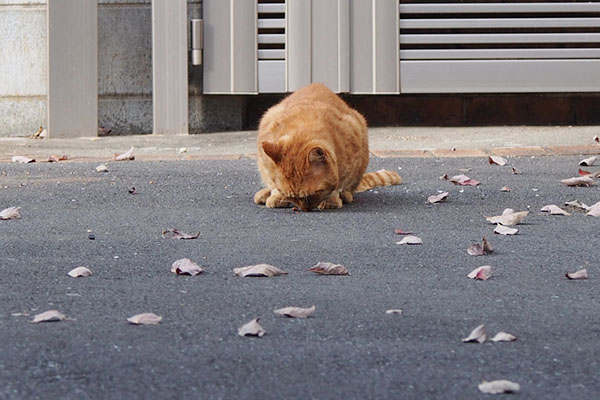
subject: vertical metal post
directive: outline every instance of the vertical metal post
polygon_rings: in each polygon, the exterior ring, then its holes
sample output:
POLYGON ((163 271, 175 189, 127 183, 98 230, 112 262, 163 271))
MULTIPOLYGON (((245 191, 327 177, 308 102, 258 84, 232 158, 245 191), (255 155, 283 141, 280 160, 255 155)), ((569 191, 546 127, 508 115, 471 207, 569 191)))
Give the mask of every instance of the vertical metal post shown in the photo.
POLYGON ((48 71, 47 86, 48 137, 55 138, 90 136, 97 136, 98 130, 98 66, 97 45, 98 29, 96 0, 62 0, 62 1, 47 1, 47 61, 48 71))
POLYGON ((153 134, 188 134, 188 83, 187 4, 187 0, 152 0, 152 31, 153 93, 153 134))

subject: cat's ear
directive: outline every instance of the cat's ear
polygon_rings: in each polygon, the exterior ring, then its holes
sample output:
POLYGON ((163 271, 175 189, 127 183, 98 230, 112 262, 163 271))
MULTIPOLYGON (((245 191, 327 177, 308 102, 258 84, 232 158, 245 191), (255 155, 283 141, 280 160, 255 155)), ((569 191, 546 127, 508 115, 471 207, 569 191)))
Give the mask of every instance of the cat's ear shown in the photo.
POLYGON ((320 163, 324 164, 327 163, 327 157, 325 152, 322 148, 317 146, 317 147, 312 148, 309 152, 308 158, 310 163, 320 163))
POLYGON ((278 144, 270 142, 262 142, 262 147, 266 155, 270 157, 275 163, 279 163, 281 160, 282 156, 281 152, 281 148, 278 144))

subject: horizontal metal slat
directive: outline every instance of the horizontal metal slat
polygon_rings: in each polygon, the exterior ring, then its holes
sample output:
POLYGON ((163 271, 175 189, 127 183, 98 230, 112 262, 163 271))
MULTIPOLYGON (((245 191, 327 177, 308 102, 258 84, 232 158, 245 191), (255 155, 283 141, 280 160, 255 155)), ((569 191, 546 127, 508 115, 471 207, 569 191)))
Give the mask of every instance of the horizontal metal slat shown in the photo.
POLYGON ((279 49, 259 49, 258 52, 258 59, 261 60, 284 60, 285 58, 285 50, 279 49))
POLYGON ((404 34, 400 35, 400 44, 481 44, 504 43, 600 43, 600 33, 550 33, 548 34, 404 34))
POLYGON ((600 60, 455 60, 453 61, 401 61, 401 87, 403 93, 523 93, 546 92, 593 92, 600 91, 600 60))
POLYGON ((462 3, 458 4, 438 3, 416 4, 400 4, 400 16, 404 13, 411 14, 452 13, 552 13, 561 13, 570 12, 574 13, 589 12, 600 12, 600 3, 580 3, 576 2, 566 3, 560 3, 546 2, 544 3, 462 3))
POLYGON ((285 19, 258 19, 258 27, 259 29, 264 28, 285 28, 285 19))
POLYGON ((285 4, 279 4, 275 3, 271 4, 265 3, 259 3, 258 6, 258 13, 284 13, 285 11, 285 4))
POLYGON ((590 49, 587 48, 583 49, 451 49, 429 50, 400 50, 400 60, 462 60, 469 59, 473 60, 480 59, 600 59, 600 49, 590 49))
POLYGON ((471 18, 456 18, 452 19, 446 18, 438 19, 400 19, 400 29, 439 29, 462 28, 555 28, 578 27, 600 27, 600 18, 471 18))
POLYGON ((281 44, 285 43, 285 34, 259 34, 258 37, 258 43, 261 44, 281 44))

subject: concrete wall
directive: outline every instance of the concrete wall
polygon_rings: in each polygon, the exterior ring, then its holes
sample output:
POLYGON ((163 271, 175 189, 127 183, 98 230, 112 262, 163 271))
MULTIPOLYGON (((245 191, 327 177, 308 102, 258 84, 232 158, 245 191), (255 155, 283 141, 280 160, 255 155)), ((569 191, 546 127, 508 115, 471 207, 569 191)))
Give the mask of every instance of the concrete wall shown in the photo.
POLYGON ((41 125, 46 125, 46 77, 47 73, 46 64, 46 0, 0 0, 0 136, 25 136, 33 134, 41 125))
MULTIPOLYGON (((99 125, 111 129, 114 134, 144 134, 152 132, 152 57, 151 0, 98 0, 98 63, 99 125)), ((41 126, 46 126, 46 41, 47 35, 46 0, 0 0, 0 88, 0 136, 29 136, 41 126)), ((243 125, 242 111, 244 99, 240 97, 218 96, 202 97, 202 68, 189 64, 189 128, 191 133, 208 131, 241 129, 243 125)), ((202 0, 188 0, 188 18, 202 18, 202 0)))

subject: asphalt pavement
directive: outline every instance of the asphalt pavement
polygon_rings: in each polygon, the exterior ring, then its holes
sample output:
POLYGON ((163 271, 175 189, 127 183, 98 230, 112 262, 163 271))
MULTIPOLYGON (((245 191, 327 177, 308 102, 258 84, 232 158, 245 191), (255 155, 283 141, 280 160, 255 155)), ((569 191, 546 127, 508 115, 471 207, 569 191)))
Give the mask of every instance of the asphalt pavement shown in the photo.
POLYGON ((597 399, 600 388, 600 318, 598 230, 599 219, 570 208, 571 216, 549 216, 539 212, 543 206, 577 199, 589 205, 600 201, 599 187, 567 187, 558 180, 577 175, 579 156, 509 157, 509 166, 490 165, 485 157, 443 158, 432 156, 425 158, 372 158, 369 170, 395 169, 404 177, 404 184, 357 194, 355 202, 339 210, 307 213, 266 209, 251 202, 261 184, 252 158, 232 160, 134 161, 109 163, 109 173, 96 173, 97 162, 0 164, 0 207, 21 206, 22 219, 0 221, 0 335, 0 399, 486 399, 477 386, 485 380, 507 379, 521 384, 521 392, 510 395, 520 399, 597 399), (499 215, 506 208, 531 211, 515 236, 496 235, 483 216, 499 215), (234 277, 233 268, 267 262, 287 271, 289 275, 267 278, 234 277), (518 337, 517 342, 462 343, 462 338, 482 323, 490 336, 502 330, 518 337), (206 268, 200 276, 178 276, 170 272, 171 263, 186 256, 206 268), (306 270, 321 260, 346 265, 350 276, 318 276, 306 270), (277 316, 272 310, 288 306, 308 307, 316 305, 314 316, 300 320, 277 316), (261 338, 238 336, 238 328, 257 316, 267 333, 261 338), (159 325, 137 326, 126 323, 129 316, 148 311, 164 317, 159 325), (54 308, 69 317, 65 321, 33 324, 33 315, 54 308), (470 256, 466 249, 486 236, 495 250, 486 256, 470 256), (412 232, 423 239, 423 245, 398 245, 395 228, 412 232), (461 187, 439 177, 465 174, 482 182, 478 187, 461 187), (493 277, 485 282, 467 279, 468 272, 482 265, 492 265, 493 277), (162 238, 163 229, 174 228, 200 236, 192 241, 162 238), (586 267, 590 279, 571 282, 563 274, 586 267), (71 278, 66 272, 83 265, 94 272, 91 277, 71 278), (447 202, 428 205, 427 196, 448 190, 447 202), (399 315, 386 314, 387 309, 402 309, 399 315))

